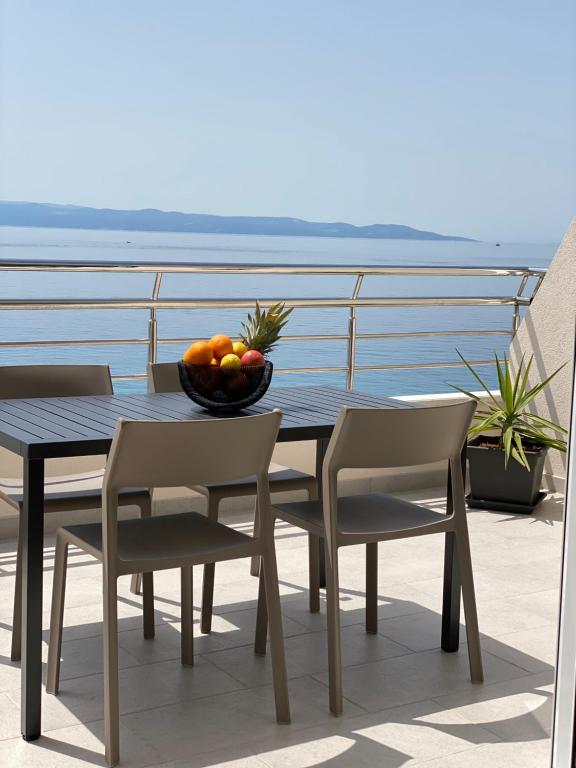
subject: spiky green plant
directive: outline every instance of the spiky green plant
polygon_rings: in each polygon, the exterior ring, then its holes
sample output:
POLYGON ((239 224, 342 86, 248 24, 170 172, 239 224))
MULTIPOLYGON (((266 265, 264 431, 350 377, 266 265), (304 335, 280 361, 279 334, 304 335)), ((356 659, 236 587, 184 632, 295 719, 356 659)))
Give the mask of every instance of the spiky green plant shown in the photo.
POLYGON ((264 355, 270 352, 280 338, 280 332, 286 324, 293 308, 285 309, 285 303, 279 302, 269 307, 268 311, 262 310, 257 300, 254 315, 248 314, 246 322, 242 323, 241 339, 251 349, 258 350, 264 355))
POLYGON ((566 452, 566 441, 549 433, 567 434, 567 430, 559 425, 528 411, 527 407, 565 365, 561 366, 543 381, 527 390, 528 378, 533 361, 533 354, 526 365, 524 354, 516 372, 512 375, 509 359, 505 355, 501 361, 495 353, 496 368, 498 377, 501 404, 494 396, 489 388, 474 368, 458 353, 465 365, 489 396, 487 401, 472 393, 456 385, 451 386, 476 401, 478 406, 473 418, 476 423, 469 429, 469 437, 473 439, 488 430, 497 430, 499 434, 499 447, 504 450, 506 467, 511 456, 530 472, 530 468, 525 453, 525 446, 530 444, 544 446, 566 452))

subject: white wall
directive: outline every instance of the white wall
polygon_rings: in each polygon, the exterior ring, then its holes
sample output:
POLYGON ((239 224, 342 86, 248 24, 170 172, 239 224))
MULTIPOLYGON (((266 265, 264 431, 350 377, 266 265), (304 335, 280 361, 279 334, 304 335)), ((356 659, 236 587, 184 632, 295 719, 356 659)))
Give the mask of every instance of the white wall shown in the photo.
MULTIPOLYGON (((556 254, 545 278, 510 347, 511 359, 516 365, 524 352, 527 360, 531 354, 535 356, 531 374, 531 384, 536 384, 564 363, 568 363, 551 383, 549 388, 538 396, 533 407, 534 412, 567 428, 570 418, 571 378, 576 312, 576 218, 571 223, 556 254)), ((550 451, 545 470, 549 487, 562 491, 566 474, 566 456, 556 451, 550 451)))

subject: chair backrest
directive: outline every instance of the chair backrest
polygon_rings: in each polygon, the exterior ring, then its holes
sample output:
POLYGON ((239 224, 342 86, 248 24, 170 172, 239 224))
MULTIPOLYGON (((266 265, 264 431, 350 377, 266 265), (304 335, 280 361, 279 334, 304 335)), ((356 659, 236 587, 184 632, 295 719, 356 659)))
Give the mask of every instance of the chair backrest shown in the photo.
POLYGON ((429 407, 388 409, 342 408, 327 450, 322 472, 323 500, 323 511, 329 551, 333 548, 338 528, 337 519, 337 478, 339 470, 350 468, 391 468, 422 465, 442 461, 450 462, 453 514, 465 514, 464 492, 460 456, 476 405, 473 400, 465 400, 456 404, 429 407))
POLYGON ((254 475, 266 475, 276 440, 282 415, 278 410, 265 414, 232 418, 200 419, 189 421, 119 421, 114 436, 108 460, 104 483, 106 490, 116 491, 129 487, 174 487, 226 482, 254 475))
POLYGON ((109 367, 105 365, 61 365, 18 365, 0 366, 0 399, 15 399, 78 396, 92 396, 113 394, 113 389, 109 367))
POLYGON ((161 393, 178 392, 182 391, 177 363, 173 362, 166 363, 148 363, 148 391, 154 393, 161 393))
POLYGON ((105 562, 110 569, 117 560, 117 526, 118 490, 129 487, 175 487, 234 481, 250 475, 256 475, 258 503, 261 515, 261 536, 273 536, 268 479, 268 469, 283 414, 277 410, 265 414, 235 418, 169 422, 137 421, 120 420, 116 428, 106 468, 103 486, 103 541, 105 562))
POLYGON ((390 468, 428 464, 457 457, 462 449, 475 408, 475 401, 465 400, 459 403, 441 406, 410 408, 342 408, 327 451, 325 465, 337 471, 346 468, 390 468))

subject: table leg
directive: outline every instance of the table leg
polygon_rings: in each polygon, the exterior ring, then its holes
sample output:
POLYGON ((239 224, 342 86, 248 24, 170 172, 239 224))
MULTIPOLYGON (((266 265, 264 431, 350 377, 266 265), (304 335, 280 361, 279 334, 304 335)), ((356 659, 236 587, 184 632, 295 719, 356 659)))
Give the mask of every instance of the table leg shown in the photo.
POLYGON ((28 741, 37 739, 41 734, 42 646, 42 613, 44 506, 44 459, 24 459, 24 486, 22 554, 22 643, 21 666, 21 730, 23 738, 28 741))
MULTIPOLYGON (((449 652, 457 651, 459 647, 460 621, 461 585, 456 553, 456 535, 452 532, 447 532, 445 539, 444 573, 441 646, 444 651, 449 652)), ((453 508, 451 478, 451 472, 449 466, 447 484, 447 514, 452 514, 453 508)), ((466 472, 466 446, 464 446, 461 456, 462 472, 465 484, 466 472)))
MULTIPOLYGON (((330 439, 318 439, 316 442, 316 473, 318 493, 318 499, 322 503, 322 470, 325 456, 330 439)), ((319 586, 323 588, 326 587, 325 554, 325 543, 324 538, 320 538, 319 557, 319 561, 320 581, 319 586)))

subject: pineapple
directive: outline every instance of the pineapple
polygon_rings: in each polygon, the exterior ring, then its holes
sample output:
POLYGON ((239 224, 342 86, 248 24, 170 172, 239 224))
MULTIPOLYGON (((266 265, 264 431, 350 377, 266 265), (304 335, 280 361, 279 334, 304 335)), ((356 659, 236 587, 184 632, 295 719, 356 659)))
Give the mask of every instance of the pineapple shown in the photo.
POLYGON ((241 338, 243 343, 251 350, 256 350, 265 355, 271 351, 280 337, 280 332, 287 322, 293 308, 285 309, 285 303, 278 302, 270 307, 267 311, 261 309, 257 300, 254 315, 248 314, 246 322, 242 323, 242 331, 241 338))

